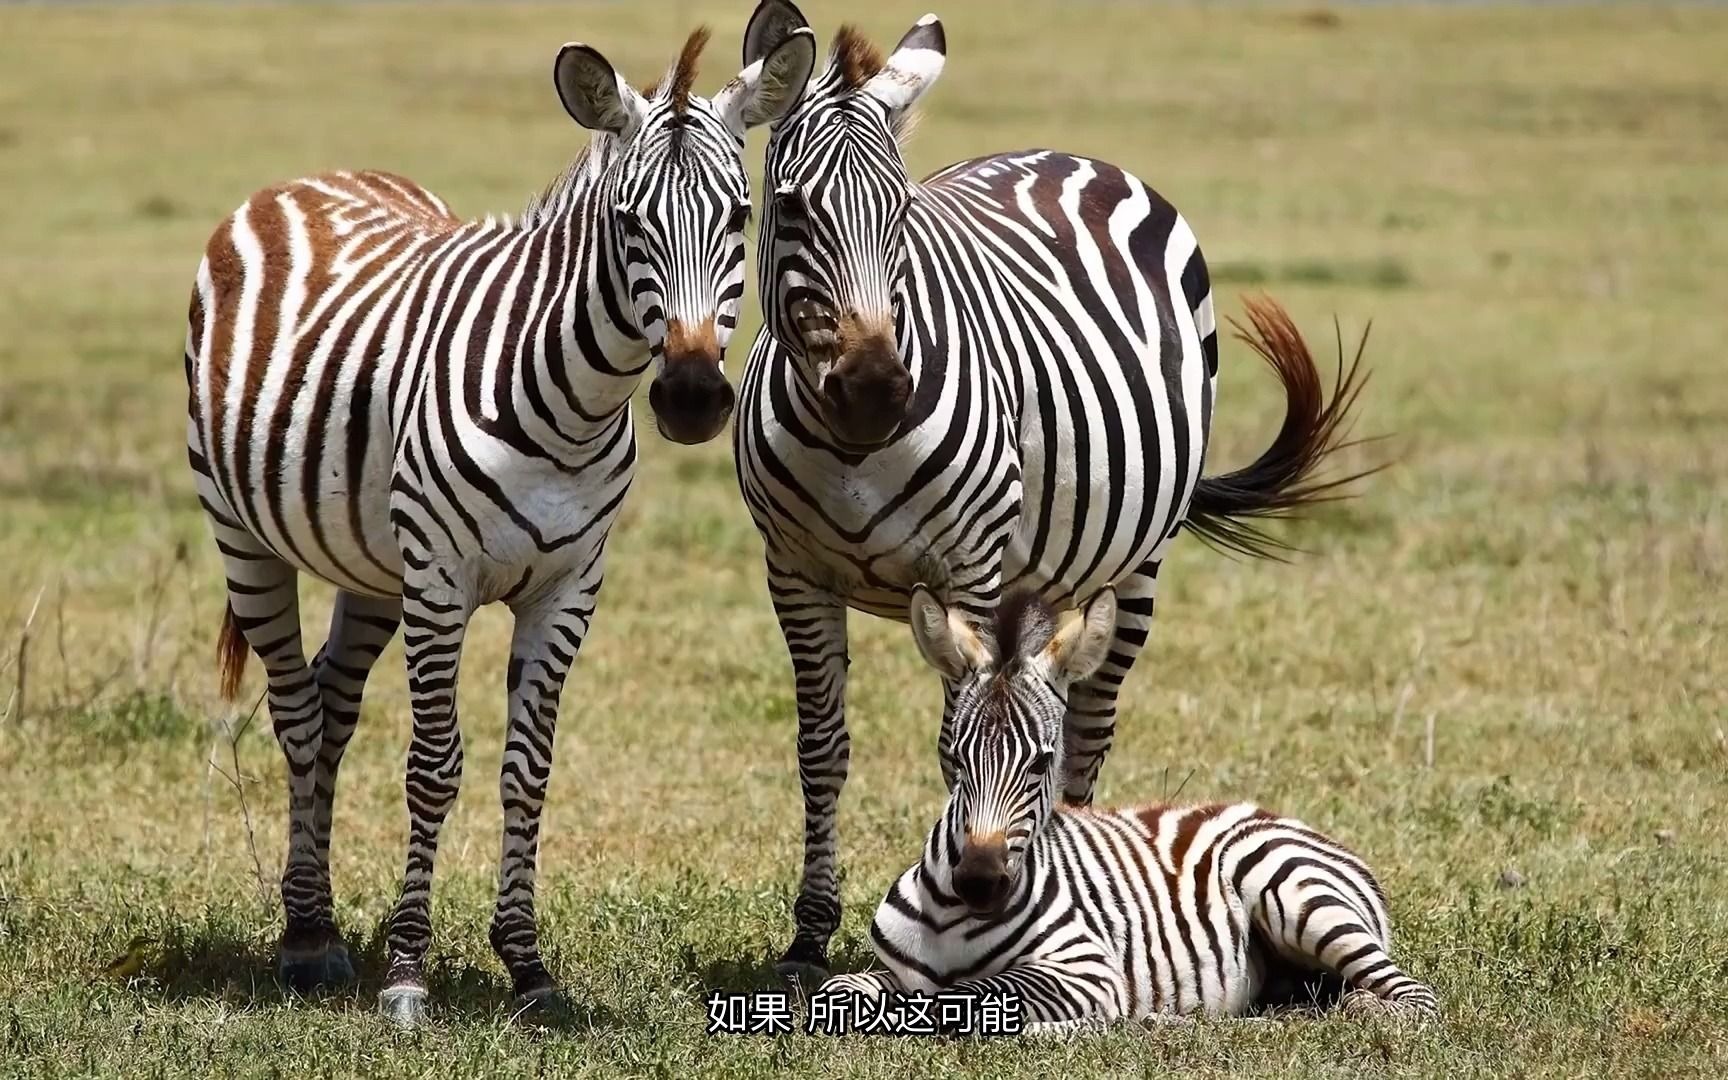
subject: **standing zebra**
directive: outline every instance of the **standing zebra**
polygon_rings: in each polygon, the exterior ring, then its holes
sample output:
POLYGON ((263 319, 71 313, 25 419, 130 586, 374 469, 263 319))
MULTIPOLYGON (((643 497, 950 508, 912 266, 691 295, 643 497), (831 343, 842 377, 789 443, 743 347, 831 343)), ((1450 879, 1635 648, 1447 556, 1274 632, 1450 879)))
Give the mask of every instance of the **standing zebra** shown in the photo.
MULTIPOLYGON (((1059 601, 1114 585, 1120 600, 1107 662, 1072 692, 1062 773, 1068 802, 1086 804, 1113 735, 1118 688, 1145 642, 1165 548, 1183 524, 1223 546, 1261 554, 1274 544, 1253 522, 1325 498, 1346 480, 1314 481, 1315 470, 1338 446, 1358 386, 1356 366, 1341 370, 1329 401, 1302 336, 1277 304, 1250 303, 1248 341, 1273 368, 1287 396, 1284 424, 1269 449, 1243 470, 1202 479, 1217 371, 1216 330, 1207 267, 1187 222, 1147 185, 1113 165, 1046 150, 1002 154, 951 165, 921 183, 909 179, 897 142, 914 102, 942 70, 946 42, 939 21, 924 16, 886 59, 851 27, 836 35, 825 69, 774 124, 768 146, 757 272, 765 316, 742 380, 734 447, 742 494, 765 541, 768 588, 794 665, 805 848, 795 933, 780 970, 807 980, 826 973, 826 944, 839 922, 835 814, 850 755, 844 715, 848 607, 899 620, 920 581, 974 616, 992 611, 1003 587, 1020 581, 1059 601)), ((745 35, 745 58, 761 57, 806 22, 788 0, 762 0, 745 35)), ((946 712, 937 740, 942 773, 953 786, 952 722, 946 712)))
POLYGON ((629 397, 652 362, 651 407, 666 438, 692 444, 718 434, 734 401, 720 366, 743 290, 743 230, 751 207, 740 154, 746 128, 774 117, 807 78, 816 53, 810 33, 790 37, 706 100, 689 92, 707 30, 696 31, 658 86, 639 94, 590 46, 568 43, 555 60, 555 86, 569 115, 596 133, 590 146, 517 222, 461 222, 428 190, 383 172, 321 174, 253 194, 211 237, 191 301, 186 356, 190 462, 227 571, 228 607, 219 647, 225 693, 233 697, 249 649, 265 663, 272 725, 289 764, 290 820, 279 965, 283 981, 299 990, 352 979, 353 968, 333 916, 327 853, 337 769, 358 717, 365 678, 400 622, 404 625, 413 725, 405 778, 411 831, 401 894, 388 923, 384 1013, 405 1024, 424 1016, 430 889, 439 830, 457 795, 464 760, 454 695, 465 626, 476 606, 502 600, 516 617, 508 673, 508 729, 500 784, 504 815, 499 894, 489 937, 524 1002, 556 992, 538 950, 534 890, 540 812, 549 776, 560 689, 595 614, 606 537, 633 475, 636 456, 629 397), (309 666, 303 653, 296 587, 303 571, 339 589, 327 642, 309 666))
POLYGON ((1172 1014, 1239 1015, 1274 1004, 1291 1003, 1341 980, 1350 1006, 1379 1004, 1396 1011, 1430 1015, 1437 1007, 1433 992, 1401 971, 1388 956, 1389 921, 1380 887, 1359 858, 1303 824, 1250 805, 1154 806, 1106 813, 1056 807, 1058 775, 1051 766, 1062 754, 1068 689, 1097 672, 1112 648, 1118 601, 1108 589, 1063 622, 1035 592, 1013 592, 1002 602, 989 637, 921 589, 913 594, 910 622, 922 656, 956 687, 953 756, 959 779, 920 859, 891 886, 870 927, 874 949, 887 970, 836 976, 824 991, 957 990, 1019 995, 1034 1031, 1172 1014))

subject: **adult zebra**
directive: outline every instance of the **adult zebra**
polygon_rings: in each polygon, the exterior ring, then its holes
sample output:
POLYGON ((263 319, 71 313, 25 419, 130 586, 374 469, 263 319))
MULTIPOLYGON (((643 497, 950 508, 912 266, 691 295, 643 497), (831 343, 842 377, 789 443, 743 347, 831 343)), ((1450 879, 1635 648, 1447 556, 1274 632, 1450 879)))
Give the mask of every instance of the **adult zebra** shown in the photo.
POLYGON ((1109 812, 1057 808, 1053 761, 1061 754, 1068 688, 1104 663, 1114 635, 1116 600, 1107 588, 1076 614, 1061 619, 1035 592, 1016 592, 1004 599, 987 634, 922 590, 914 592, 909 619, 922 656, 957 687, 955 756, 963 777, 928 836, 921 860, 892 884, 871 925, 871 939, 884 970, 838 975, 823 986, 824 992, 961 991, 1018 995, 1034 1030, 1056 1030, 1167 1015, 1243 1015, 1258 1009, 1340 997, 1347 1007, 1423 1016, 1436 1012, 1434 991, 1403 972, 1389 955, 1390 922, 1381 888, 1366 864, 1342 846, 1305 825, 1252 805, 1152 806, 1109 812))
POLYGON ((465 627, 476 606, 501 600, 515 615, 508 680, 508 731, 500 785, 504 814, 499 893, 489 938, 524 1001, 555 992, 538 950, 534 900, 539 818, 550 771, 559 693, 596 610, 606 536, 633 476, 636 454, 629 399, 650 363, 657 367, 649 398, 661 431, 674 442, 704 442, 724 426, 734 399, 720 366, 743 290, 743 230, 751 207, 741 157, 745 128, 774 117, 809 73, 816 52, 809 33, 788 37, 707 100, 689 92, 707 30, 695 32, 658 86, 639 94, 590 46, 564 45, 553 70, 563 107, 594 135, 589 147, 517 221, 461 222, 430 191, 385 172, 331 173, 257 192, 213 233, 192 295, 185 360, 189 391, 188 456, 227 571, 228 607, 219 647, 225 691, 233 697, 249 649, 265 663, 273 728, 289 763, 290 821, 279 970, 297 989, 350 980, 354 970, 333 916, 327 855, 336 777, 370 667, 402 622, 414 722, 405 778, 411 828, 402 891, 388 923, 384 1012, 404 1024, 422 1017, 427 995, 421 964, 430 940, 429 896, 438 832, 456 796, 464 759, 453 696, 465 627), (310 666, 302 650, 296 584, 303 571, 339 588, 328 639, 310 666))
MULTIPOLYGON (((1108 662, 1071 694, 1063 776, 1067 801, 1087 803, 1114 731, 1117 689, 1146 640, 1159 566, 1180 525, 1239 551, 1264 552, 1274 543, 1253 522, 1327 497, 1343 480, 1315 481, 1315 470, 1338 445, 1358 386, 1356 366, 1341 370, 1329 400, 1302 337, 1279 306, 1251 303, 1248 341, 1271 365, 1287 395, 1285 422, 1270 448, 1244 470, 1201 478, 1218 364, 1208 269, 1187 222, 1147 185, 1113 165, 1046 150, 1001 154, 951 165, 921 183, 909 179, 897 143, 913 104, 942 71, 946 47, 941 23, 926 15, 886 58, 851 27, 836 36, 825 69, 771 127, 757 268, 765 319, 744 372, 734 438, 740 488, 765 542, 768 586, 795 670, 805 849, 794 936, 780 969, 808 979, 826 972, 826 944, 839 922, 835 813, 850 754, 843 711, 849 607, 900 620, 913 585, 926 582, 961 610, 983 617, 1006 585, 1023 581, 1057 602, 1113 584, 1121 601, 1108 662)), ((762 0, 745 33, 747 63, 808 26, 788 0, 762 0)), ((951 724, 945 717, 937 741, 944 776, 952 787, 951 724)))

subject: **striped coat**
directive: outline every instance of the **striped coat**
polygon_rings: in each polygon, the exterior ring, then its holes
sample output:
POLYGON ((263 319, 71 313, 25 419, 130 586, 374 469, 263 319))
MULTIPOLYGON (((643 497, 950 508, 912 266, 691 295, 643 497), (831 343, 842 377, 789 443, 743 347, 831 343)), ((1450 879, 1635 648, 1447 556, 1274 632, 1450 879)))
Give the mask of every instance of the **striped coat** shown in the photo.
POLYGON ((228 608, 220 643, 225 690, 232 696, 249 653, 264 661, 272 723, 288 764, 290 798, 280 975, 299 990, 352 980, 352 963, 333 916, 328 852, 337 770, 357 720, 367 674, 399 625, 403 625, 413 718, 405 781, 410 831, 401 892, 387 925, 384 1012, 404 1024, 420 1020, 427 996, 422 964, 431 939, 430 890, 439 831, 457 795, 464 764, 455 693, 466 625, 477 606, 502 601, 514 613, 501 793, 504 815, 499 894, 489 936, 521 999, 534 1003, 555 990, 538 950, 534 900, 539 821, 550 773, 561 687, 595 615, 608 533, 632 481, 637 454, 629 397, 652 368, 649 398, 660 432, 677 442, 703 442, 724 427, 735 397, 720 368, 743 290, 743 230, 751 209, 741 158, 745 128, 772 118, 815 59, 808 33, 749 65, 709 100, 690 93, 706 31, 697 32, 659 85, 639 94, 591 47, 566 44, 554 67, 554 83, 570 116, 596 133, 590 147, 518 221, 457 219, 439 198, 404 178, 378 172, 327 173, 258 191, 215 230, 196 278, 186 342, 189 462, 227 572, 228 608), (297 582, 302 572, 337 586, 330 635, 310 663, 301 640, 297 582))
POLYGON ((1107 589, 1076 616, 1062 619, 1033 592, 1016 593, 998 608, 993 627, 977 627, 921 589, 910 608, 914 634, 924 658, 959 685, 956 702, 958 784, 924 845, 922 858, 890 887, 871 924, 871 941, 884 970, 835 977, 823 987, 830 992, 965 991, 1019 998, 1032 1025, 1049 1029, 1170 1015, 1235 1016, 1347 994, 1348 1003, 1424 1015, 1436 1010, 1433 992, 1403 972, 1390 958, 1390 924, 1381 887, 1365 864, 1340 844, 1303 824, 1248 804, 1150 807, 1109 812, 1056 805, 1064 695, 1105 660, 1116 599, 1107 589))
MULTIPOLYGON (((1287 397, 1284 427, 1258 461, 1231 474, 1203 476, 1220 364, 1212 287, 1195 231, 1176 209, 1142 180, 1104 161, 1044 149, 997 154, 954 164, 919 182, 910 179, 898 144, 914 102, 944 68, 943 26, 926 15, 886 57, 850 27, 836 35, 825 69, 773 128, 766 156, 758 271, 765 321, 746 361, 734 438, 741 493, 764 540, 767 586, 791 657, 797 700, 797 748, 804 807, 804 868, 783 970, 810 978, 825 971, 827 940, 839 923, 837 807, 848 773, 850 740, 845 721, 849 609, 901 619, 914 586, 925 583, 961 609, 984 616, 1007 588, 1021 583, 1058 602, 1114 585, 1120 600, 1109 663, 1070 696, 1064 797, 1088 803, 1113 738, 1118 690, 1148 638, 1161 566, 1181 527, 1250 552, 1271 543, 1252 522, 1323 497, 1331 485, 1312 476, 1337 445, 1356 386, 1353 368, 1327 399, 1313 357, 1286 312, 1269 301, 1252 305, 1246 340, 1271 366, 1287 397)), ((763 0, 746 34, 746 56, 760 54, 784 33, 805 31, 803 16, 786 0, 763 0)), ((938 764, 953 783, 953 722, 945 715, 936 735, 938 764)))

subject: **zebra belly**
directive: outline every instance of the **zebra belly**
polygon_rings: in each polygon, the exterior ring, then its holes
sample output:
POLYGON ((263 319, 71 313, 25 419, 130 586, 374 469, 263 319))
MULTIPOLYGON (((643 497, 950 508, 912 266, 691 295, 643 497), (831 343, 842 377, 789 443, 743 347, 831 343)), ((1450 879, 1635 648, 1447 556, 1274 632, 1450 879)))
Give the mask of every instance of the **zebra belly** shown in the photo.
POLYGON ((210 474, 197 479, 201 494, 272 554, 298 569, 345 590, 372 596, 395 596, 401 591, 402 560, 389 522, 389 495, 393 467, 389 417, 381 402, 370 409, 369 424, 356 424, 347 413, 349 401, 332 402, 314 426, 307 415, 316 406, 315 387, 301 386, 298 393, 279 389, 280 423, 262 414, 245 423, 237 415, 220 429, 212 428, 215 410, 205 405, 203 430, 192 430, 193 449, 203 454, 210 474), (362 445, 353 445, 357 430, 366 430, 362 445))

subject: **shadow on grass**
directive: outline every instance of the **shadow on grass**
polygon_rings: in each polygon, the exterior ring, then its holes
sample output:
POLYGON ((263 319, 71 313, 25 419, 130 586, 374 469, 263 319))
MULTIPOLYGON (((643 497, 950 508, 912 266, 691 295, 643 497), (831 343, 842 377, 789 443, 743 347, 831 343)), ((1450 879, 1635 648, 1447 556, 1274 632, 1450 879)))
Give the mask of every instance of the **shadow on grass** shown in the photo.
MULTIPOLYGON (((286 989, 277 978, 276 944, 261 942, 235 925, 208 922, 201 925, 171 925, 160 935, 158 947, 142 972, 141 992, 169 1004, 216 1001, 242 1008, 267 1008, 295 1003, 334 1010, 372 1010, 387 967, 384 925, 375 926, 369 934, 348 939, 357 978, 352 984, 311 995, 300 995, 286 989)), ((515 1023, 524 1028, 575 1032, 596 1029, 621 1029, 627 1025, 609 1009, 563 999, 524 1010, 515 1004, 512 985, 504 973, 460 959, 433 956, 425 967, 431 1010, 431 1025, 515 1023)))
MULTIPOLYGON (((694 949, 686 949, 684 956, 685 974, 699 983, 704 993, 711 991, 741 992, 786 989, 789 985, 776 970, 778 956, 770 951, 742 958, 719 958, 703 962, 694 949)), ((831 973, 859 971, 875 966, 875 956, 866 943, 848 942, 830 949, 829 961, 831 973)), ((803 986, 802 991, 807 994, 815 988, 803 986)))

